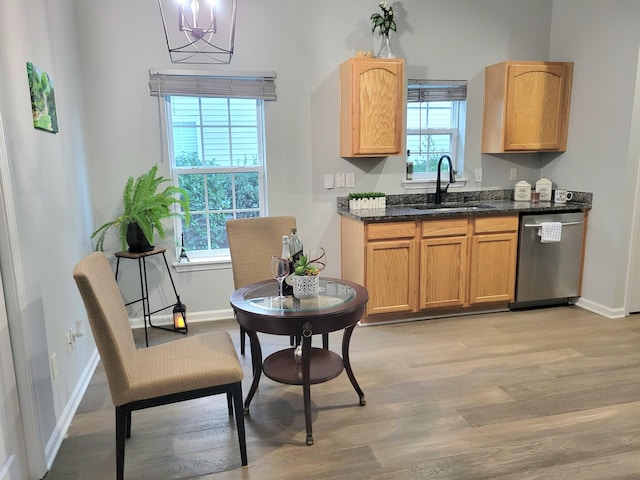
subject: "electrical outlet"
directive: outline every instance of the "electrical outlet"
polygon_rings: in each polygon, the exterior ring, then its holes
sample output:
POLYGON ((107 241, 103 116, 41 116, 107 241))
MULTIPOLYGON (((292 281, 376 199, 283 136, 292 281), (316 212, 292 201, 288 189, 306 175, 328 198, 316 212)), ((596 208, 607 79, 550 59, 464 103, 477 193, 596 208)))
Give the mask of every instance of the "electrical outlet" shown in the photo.
POLYGON ((517 180, 518 176, 518 173, 517 168, 511 168, 510 171, 510 175, 509 179, 512 181, 513 181, 517 180))
POLYGON ((336 173, 335 176, 335 187, 338 188, 345 188, 345 174, 343 173, 336 173))
POLYGON ((51 361, 52 375, 54 379, 56 378, 58 374, 58 370, 57 357, 55 353, 54 352, 51 356, 51 361))
POLYGON ((73 335, 71 330, 68 330, 65 335, 67 348, 67 353, 68 355, 72 353, 73 349, 73 335))
POLYGON ((476 168, 475 171, 475 182, 482 182, 483 174, 482 169, 480 168, 476 168))

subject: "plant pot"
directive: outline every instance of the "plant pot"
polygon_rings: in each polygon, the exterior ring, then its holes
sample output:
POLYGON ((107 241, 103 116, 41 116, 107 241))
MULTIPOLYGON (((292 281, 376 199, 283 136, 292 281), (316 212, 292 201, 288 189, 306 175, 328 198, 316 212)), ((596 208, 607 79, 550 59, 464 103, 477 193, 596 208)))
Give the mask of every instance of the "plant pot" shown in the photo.
POLYGON ((154 249, 154 245, 151 245, 145 236, 141 229, 137 223, 133 222, 128 224, 127 229, 127 242, 129 246, 128 251, 132 253, 143 253, 151 251, 154 249))
POLYGON ((293 296, 299 299, 304 299, 317 297, 319 293, 319 275, 293 275, 293 296))

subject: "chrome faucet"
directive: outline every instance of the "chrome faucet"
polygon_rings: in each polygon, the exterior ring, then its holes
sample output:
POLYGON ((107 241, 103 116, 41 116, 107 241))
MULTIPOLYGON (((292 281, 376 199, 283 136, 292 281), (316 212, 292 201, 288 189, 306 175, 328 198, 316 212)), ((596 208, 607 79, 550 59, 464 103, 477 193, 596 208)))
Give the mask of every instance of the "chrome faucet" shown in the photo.
POLYGON ((441 165, 443 160, 446 159, 449 165, 449 182, 444 189, 444 193, 446 193, 449 185, 452 183, 455 183, 454 171, 452 165, 451 159, 448 155, 444 155, 438 160, 437 175, 437 179, 435 197, 435 205, 438 205, 442 203, 442 194, 443 192, 441 186, 441 165))

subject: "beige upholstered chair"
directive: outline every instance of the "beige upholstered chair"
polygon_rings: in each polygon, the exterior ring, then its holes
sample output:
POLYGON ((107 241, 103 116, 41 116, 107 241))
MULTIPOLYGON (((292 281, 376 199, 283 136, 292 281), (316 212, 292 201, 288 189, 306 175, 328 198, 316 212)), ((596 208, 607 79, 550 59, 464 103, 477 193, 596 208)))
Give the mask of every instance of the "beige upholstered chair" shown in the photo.
MULTIPOLYGON (((232 269, 235 289, 259 281, 273 279, 270 268, 272 255, 280 255, 282 251, 282 236, 290 234, 292 228, 296 227, 296 219, 292 216, 274 216, 272 217, 264 217, 227 220, 226 227, 232 263, 232 269)), ((241 354, 245 353, 245 330, 240 327, 240 348, 241 354)))
POLYGON ((110 266, 103 253, 95 252, 82 259, 74 268, 73 275, 83 300, 93 334, 106 374, 115 409, 116 425, 116 453, 117 479, 122 480, 124 475, 125 437, 129 439, 131 432, 131 411, 222 393, 226 393, 229 415, 235 414, 242 466, 247 464, 247 459, 241 383, 244 374, 228 332, 212 332, 178 339, 162 344, 142 349, 136 349, 125 306, 110 266))

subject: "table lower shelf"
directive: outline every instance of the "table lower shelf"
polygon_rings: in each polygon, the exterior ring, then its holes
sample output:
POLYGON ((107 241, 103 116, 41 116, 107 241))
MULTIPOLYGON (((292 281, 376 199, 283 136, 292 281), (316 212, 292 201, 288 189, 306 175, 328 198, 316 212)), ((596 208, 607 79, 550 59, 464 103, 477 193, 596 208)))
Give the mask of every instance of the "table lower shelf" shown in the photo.
MULTIPOLYGON (((303 385, 302 372, 302 364, 295 361, 294 354, 294 348, 288 348, 274 353, 268 356, 264 361, 262 367, 264 374, 271 379, 284 384, 299 385, 303 385)), ((310 384, 316 384, 328 381, 338 376, 343 370, 344 366, 342 358, 334 352, 326 349, 311 347, 310 370, 310 384)))

